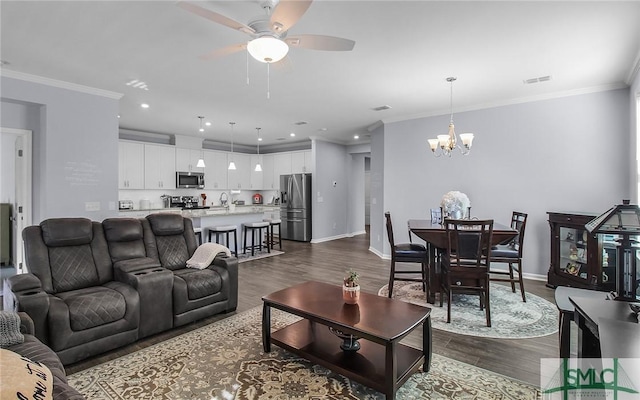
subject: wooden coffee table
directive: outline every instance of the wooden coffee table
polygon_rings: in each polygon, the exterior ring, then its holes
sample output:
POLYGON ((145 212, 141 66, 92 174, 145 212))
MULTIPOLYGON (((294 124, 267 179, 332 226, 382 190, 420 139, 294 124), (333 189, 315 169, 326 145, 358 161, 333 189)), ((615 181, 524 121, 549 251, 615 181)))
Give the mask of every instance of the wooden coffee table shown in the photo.
POLYGON ((422 364, 424 373, 429 372, 432 350, 430 308, 361 292, 357 306, 343 303, 341 286, 310 281, 278 291, 264 297, 262 327, 264 352, 270 352, 272 343, 312 362, 323 366, 385 394, 387 399, 394 399, 397 391, 422 364), (271 328, 271 307, 299 316, 303 319, 272 333, 271 328), (398 343, 421 324, 423 329, 423 350, 398 343), (352 344, 353 337, 363 339, 358 341, 360 348, 356 351, 341 349, 341 345, 352 344))

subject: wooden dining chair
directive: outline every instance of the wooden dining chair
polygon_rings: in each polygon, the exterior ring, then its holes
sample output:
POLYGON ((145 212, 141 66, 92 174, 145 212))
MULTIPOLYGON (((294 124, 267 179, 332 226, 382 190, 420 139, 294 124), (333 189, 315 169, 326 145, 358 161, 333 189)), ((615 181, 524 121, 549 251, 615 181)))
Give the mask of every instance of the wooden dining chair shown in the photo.
POLYGON ((387 234, 391 250, 391 264, 388 289, 388 297, 391 298, 392 296, 394 280, 403 281, 422 282, 422 287, 428 297, 429 291, 428 272, 427 267, 428 261, 427 250, 424 245, 416 243, 406 243, 396 244, 394 240, 393 230, 390 212, 385 212, 387 234), (419 270, 415 269, 408 269, 396 270, 396 262, 405 263, 418 263, 422 266, 419 270), (416 274, 420 274, 420 278, 407 276, 416 274))
POLYGON ((507 244, 503 244, 492 247, 490 256, 491 260, 490 281, 510 282, 513 294, 515 291, 515 283, 518 282, 523 302, 526 302, 522 271, 522 258, 525 228, 528 215, 525 213, 514 211, 512 214, 511 227, 518 232, 515 238, 507 244), (501 263, 508 264, 508 270, 496 270, 494 267, 496 263, 501 263), (494 276, 499 274, 499 278, 494 276), (513 275, 517 272, 517 276, 513 275))
POLYGON ((477 294, 480 298, 480 309, 485 309, 487 327, 491 327, 490 310, 489 272, 491 243, 493 231, 493 220, 455 220, 446 218, 444 222, 447 236, 447 249, 442 255, 441 264, 440 306, 443 306, 443 294, 447 294, 447 323, 451 323, 451 306, 453 292, 468 294, 477 294))

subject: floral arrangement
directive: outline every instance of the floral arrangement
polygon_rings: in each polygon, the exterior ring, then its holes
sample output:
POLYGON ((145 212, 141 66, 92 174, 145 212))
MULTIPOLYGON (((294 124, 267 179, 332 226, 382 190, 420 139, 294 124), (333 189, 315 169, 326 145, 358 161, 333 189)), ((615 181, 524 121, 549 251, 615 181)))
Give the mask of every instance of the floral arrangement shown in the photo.
POLYGON ((469 199, 467 195, 461 192, 457 191, 449 191, 442 197, 441 202, 441 206, 443 210, 444 216, 448 216, 460 219, 464 217, 467 211, 471 204, 469 199))

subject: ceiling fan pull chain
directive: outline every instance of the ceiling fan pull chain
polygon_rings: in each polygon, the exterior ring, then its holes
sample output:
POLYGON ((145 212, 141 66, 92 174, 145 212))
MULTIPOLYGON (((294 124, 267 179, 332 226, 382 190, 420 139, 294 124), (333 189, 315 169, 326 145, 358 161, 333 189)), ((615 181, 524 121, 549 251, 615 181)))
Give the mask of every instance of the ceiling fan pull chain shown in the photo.
POLYGON ((270 63, 267 63, 267 99, 270 99, 270 63))

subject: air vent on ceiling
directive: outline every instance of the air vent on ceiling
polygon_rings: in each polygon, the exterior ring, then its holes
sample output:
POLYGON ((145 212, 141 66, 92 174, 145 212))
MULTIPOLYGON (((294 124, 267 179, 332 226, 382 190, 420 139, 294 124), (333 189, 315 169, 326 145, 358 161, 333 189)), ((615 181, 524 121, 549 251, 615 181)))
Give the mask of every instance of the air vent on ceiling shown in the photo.
POLYGON ((549 75, 545 76, 544 76, 533 78, 523 80, 523 82, 525 85, 537 83, 542 82, 549 81, 553 78, 549 75))
POLYGON ((282 137, 280 137, 275 140, 279 141, 283 141, 287 139, 283 137, 282 137))
POLYGON ((298 125, 299 126, 308 124, 308 122, 304 121, 297 121, 299 122, 295 122, 294 125, 298 125))
POLYGON ((372 108, 372 110, 377 111, 381 111, 391 109, 391 106, 387 105, 382 105, 384 106, 380 106, 372 108))
POLYGON ((133 79, 125 83, 127 84, 125 85, 129 86, 143 90, 148 91, 149 89, 146 83, 142 81, 135 79, 133 79))

